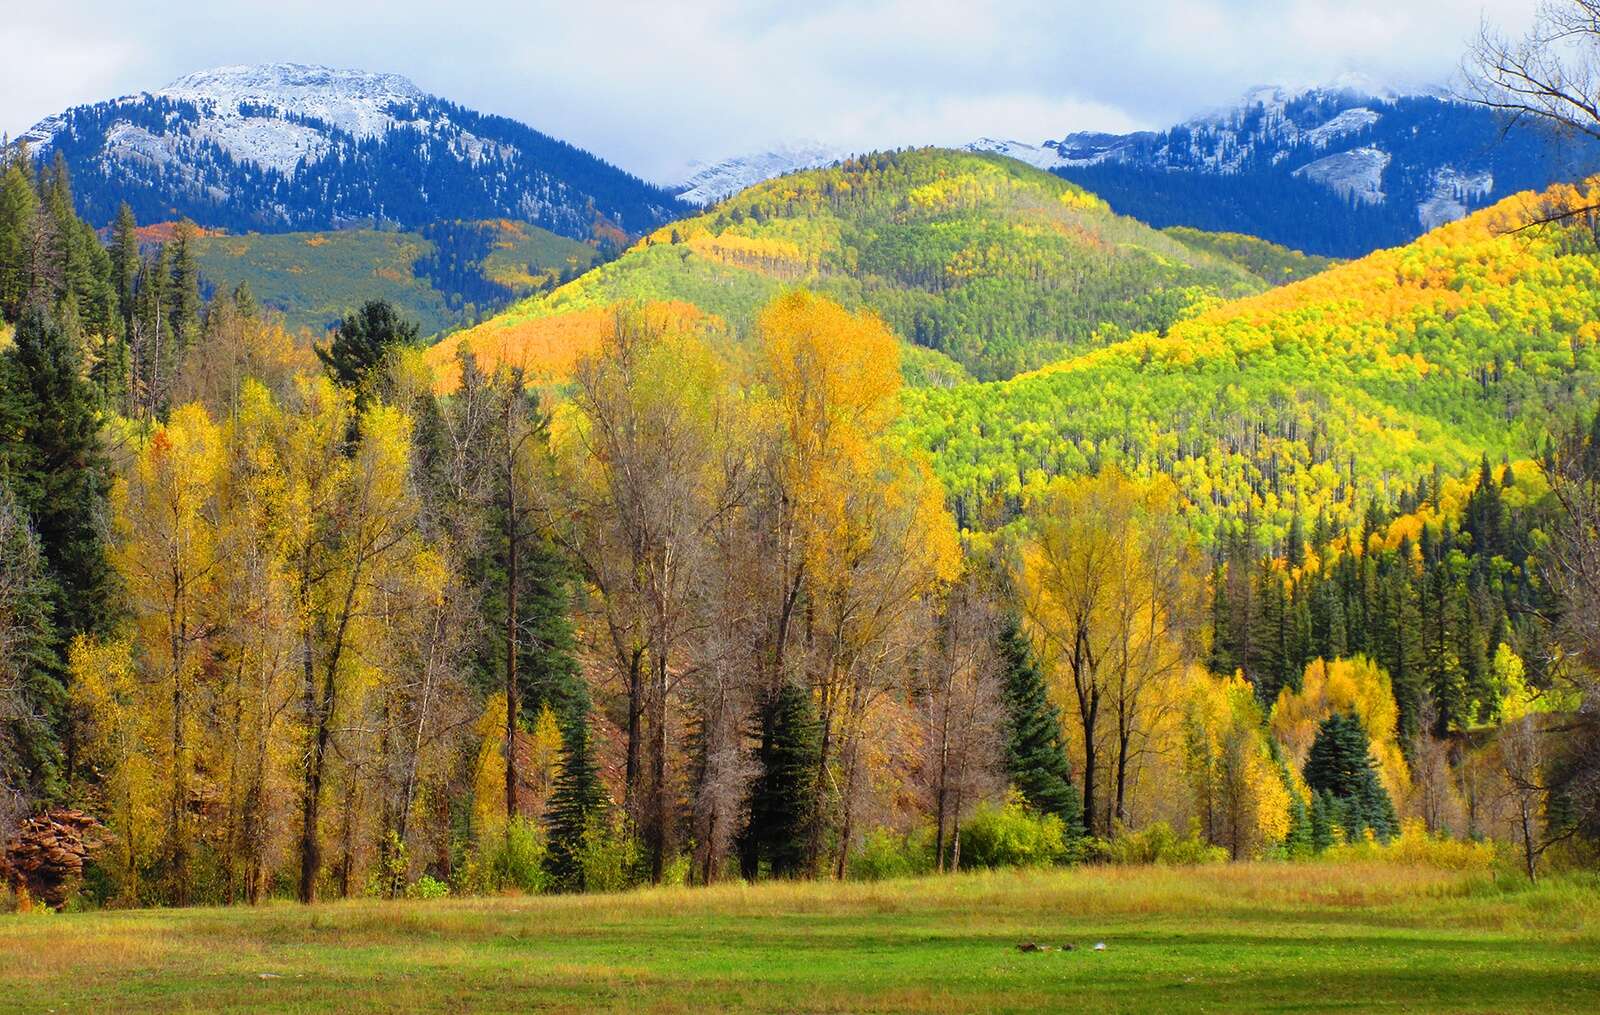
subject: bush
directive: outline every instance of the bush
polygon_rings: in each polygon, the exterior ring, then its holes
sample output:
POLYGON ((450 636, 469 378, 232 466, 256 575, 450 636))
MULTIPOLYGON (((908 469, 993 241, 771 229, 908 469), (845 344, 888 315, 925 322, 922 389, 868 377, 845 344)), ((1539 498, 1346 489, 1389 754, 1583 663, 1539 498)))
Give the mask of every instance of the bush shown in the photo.
POLYGON ((1199 835, 1198 827, 1192 826, 1187 837, 1180 838, 1168 823, 1159 820, 1139 831, 1122 830, 1112 841, 1096 840, 1090 851, 1096 859, 1115 864, 1138 865, 1157 864, 1175 866, 1195 866, 1225 863, 1228 859, 1228 850, 1205 842, 1199 835))
POLYGON ((641 885, 648 877, 644 851, 620 813, 610 817, 593 813, 587 822, 578 856, 579 864, 583 872, 585 890, 589 892, 608 892, 623 891, 641 885))
POLYGON ((1421 821, 1411 820, 1404 824, 1399 835, 1384 843, 1376 839, 1370 829, 1364 839, 1332 845, 1322 856, 1329 861, 1356 861, 1379 862, 1462 871, 1487 872, 1494 868, 1497 850, 1492 842, 1460 840, 1429 834, 1421 821))
POLYGON ((1077 858, 1065 825, 1057 814, 1037 815, 1026 810, 1014 797, 998 807, 985 801, 961 826, 961 867, 1019 867, 1042 866, 1068 862, 1077 858))
POLYGON ((922 828, 904 835, 887 828, 879 828, 867 834, 859 851, 852 856, 848 871, 850 878, 857 880, 874 881, 923 875, 933 870, 932 828, 922 828))
POLYGON ((428 900, 444 898, 450 894, 448 885, 425 874, 407 886, 405 892, 406 898, 411 899, 428 900))

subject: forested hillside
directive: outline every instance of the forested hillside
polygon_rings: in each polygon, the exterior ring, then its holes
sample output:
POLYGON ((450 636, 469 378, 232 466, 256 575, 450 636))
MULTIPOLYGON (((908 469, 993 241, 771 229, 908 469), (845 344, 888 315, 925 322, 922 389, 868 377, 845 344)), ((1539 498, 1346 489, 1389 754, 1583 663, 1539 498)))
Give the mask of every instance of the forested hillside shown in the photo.
MULTIPOLYGON (((1599 547, 1600 256, 1594 184, 1511 200, 1421 239, 1274 289, 1261 277, 1309 270, 1303 258, 1235 236, 1176 238, 1111 214, 1094 195, 1004 158, 918 150, 775 180, 642 241, 623 257, 528 303, 496 325, 426 350, 417 322, 381 299, 350 306, 327 337, 293 332, 243 284, 206 293, 192 225, 145 244, 127 211, 106 243, 76 212, 67 161, 5 160, 0 186, 0 591, 0 874, 7 907, 125 906, 617 889, 738 879, 885 878, 987 867, 1335 858, 1541 874, 1591 863, 1600 840, 1599 547)), ((471 236, 437 245, 429 278, 460 271, 471 236)))
MULTIPOLYGON (((1268 283, 1221 247, 1194 246, 1112 213, 1100 199, 1053 176, 998 156, 928 149, 866 156, 832 168, 806 171, 756 185, 701 215, 660 228, 614 263, 551 294, 522 304, 440 348, 435 363, 448 362, 455 344, 466 344, 485 359, 521 363, 535 373, 544 369, 533 350, 547 347, 550 334, 573 335, 572 315, 599 312, 617 303, 681 301, 719 317, 740 332, 748 331, 759 307, 789 286, 804 285, 852 307, 871 309, 909 343, 953 361, 978 378, 1001 378, 1045 364, 1121 331, 1162 331, 1209 301, 1260 292, 1268 283)), ((944 379, 953 372, 930 363, 926 368, 944 379)))
POLYGON ((435 222, 409 232, 352 229, 309 233, 261 233, 196 236, 195 252, 206 287, 229 290, 247 284, 262 304, 282 313, 288 327, 326 331, 352 306, 372 297, 390 301, 419 323, 424 336, 471 324, 520 297, 557 286, 586 270, 599 256, 595 245, 580 243, 525 223, 501 220, 481 222, 435 222))
POLYGON ((1459 475, 1487 452, 1494 460, 1536 452, 1547 426, 1562 423, 1600 388, 1600 257, 1591 218, 1532 229, 1518 228, 1561 209, 1590 207, 1597 197, 1593 184, 1512 198, 1401 248, 1377 253, 1296 284, 1211 310, 1161 333, 1137 334, 1003 383, 907 392, 907 434, 930 451, 963 526, 982 528, 1003 524, 1052 476, 1091 473, 1108 464, 1142 476, 1169 475, 1176 481, 1202 535, 1211 540, 1223 519, 1250 519, 1260 540, 1281 539, 1294 513, 1352 520, 1373 494, 1381 496, 1437 468, 1459 475))

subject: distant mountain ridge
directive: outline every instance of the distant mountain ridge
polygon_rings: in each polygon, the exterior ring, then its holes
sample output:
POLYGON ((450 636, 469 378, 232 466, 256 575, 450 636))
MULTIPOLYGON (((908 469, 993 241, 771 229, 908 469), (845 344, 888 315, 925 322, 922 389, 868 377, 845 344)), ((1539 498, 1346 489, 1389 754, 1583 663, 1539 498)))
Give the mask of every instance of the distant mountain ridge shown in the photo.
MULTIPOLYGON (((1398 245, 1514 193, 1585 177, 1600 168, 1600 143, 1563 142, 1527 125, 1507 130, 1493 112, 1452 98, 1441 89, 1402 90, 1349 79, 1321 88, 1255 88, 1234 106, 1200 115, 1166 130, 1118 134, 1079 132, 1040 142, 984 137, 963 145, 967 151, 996 153, 1063 176, 1106 199, 1117 211, 1158 227, 1187 226, 1211 231, 1245 233, 1312 254, 1354 258, 1381 247, 1398 245)), ((758 181, 831 163, 847 153, 823 144, 807 143, 725 160, 701 171, 677 189, 696 205, 714 203, 758 181)))
POLYGON ((448 219, 516 218, 578 240, 608 238, 618 245, 688 211, 673 195, 573 146, 505 117, 481 114, 428 94, 402 76, 282 63, 218 68, 189 75, 160 90, 77 107, 44 119, 19 138, 46 158, 60 152, 72 173, 80 212, 93 224, 105 226, 125 199, 142 222, 188 217, 201 224, 239 231, 318 230, 363 223, 411 227, 448 219))
POLYGON ((984 145, 1058 174, 1100 194, 1119 210, 1159 226, 1185 225, 1205 229, 1245 232, 1310 253, 1355 257, 1381 247, 1398 245, 1515 193, 1585 177, 1600 168, 1600 144, 1556 137, 1532 125, 1509 125, 1490 110, 1453 99, 1439 90, 1407 93, 1386 89, 1335 87, 1292 91, 1279 88, 1256 89, 1234 108, 1201 116, 1163 131, 1118 135, 1076 133, 1035 146, 1007 142, 984 145))

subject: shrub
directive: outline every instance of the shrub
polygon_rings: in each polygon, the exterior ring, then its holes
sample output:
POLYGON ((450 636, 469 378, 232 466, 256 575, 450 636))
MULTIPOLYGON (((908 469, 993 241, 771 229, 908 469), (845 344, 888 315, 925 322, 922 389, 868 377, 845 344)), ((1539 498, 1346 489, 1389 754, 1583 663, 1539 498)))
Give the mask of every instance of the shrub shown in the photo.
POLYGON ((1404 824, 1399 835, 1386 843, 1378 841, 1370 829, 1363 839, 1335 844, 1325 851, 1324 858, 1333 861, 1358 861, 1379 862, 1462 871, 1487 872, 1495 866, 1496 852, 1493 842, 1460 840, 1429 834, 1421 821, 1411 820, 1404 824))
POLYGON ((1041 866, 1066 862, 1075 858, 1062 819, 1055 814, 1037 815, 1029 812, 1014 798, 999 806, 984 802, 961 826, 961 866, 991 868, 1041 866))
POLYGON ((447 897, 450 893, 448 885, 425 874, 407 886, 405 892, 405 896, 410 899, 429 900, 447 897))
POLYGON ((1191 826, 1188 836, 1181 839, 1168 823, 1158 820, 1140 831, 1123 831, 1110 841, 1096 840, 1091 852, 1097 859, 1116 864, 1157 864, 1175 866, 1194 866, 1225 863, 1228 859, 1228 850, 1207 843, 1199 836, 1198 826, 1191 826))
POLYGON ((905 835, 888 828, 879 828, 867 834, 859 851, 852 856, 848 873, 852 879, 874 881, 915 876, 928 873, 933 869, 932 828, 922 828, 905 835))
POLYGON ((622 891, 641 885, 648 877, 643 849, 620 813, 609 817, 593 813, 587 822, 578 857, 583 874, 585 890, 591 892, 609 892, 622 891))

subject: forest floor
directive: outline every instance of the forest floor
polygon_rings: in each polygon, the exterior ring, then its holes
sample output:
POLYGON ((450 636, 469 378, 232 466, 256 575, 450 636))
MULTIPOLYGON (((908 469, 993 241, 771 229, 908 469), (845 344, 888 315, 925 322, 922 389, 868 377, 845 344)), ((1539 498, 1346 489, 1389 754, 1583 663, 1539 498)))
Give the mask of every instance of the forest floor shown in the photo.
POLYGON ((1600 879, 1553 880, 1535 888, 1439 870, 1393 866, 1249 864, 1214 868, 1109 868, 981 874, 872 884, 784 883, 648 890, 625 895, 331 903, 321 905, 0 916, 0 1011, 236 1011, 804 1011, 808 1012, 1043 1011, 1600 1011, 1600 879), (1023 953, 1024 941, 1049 949, 1023 953))

